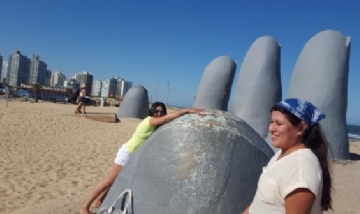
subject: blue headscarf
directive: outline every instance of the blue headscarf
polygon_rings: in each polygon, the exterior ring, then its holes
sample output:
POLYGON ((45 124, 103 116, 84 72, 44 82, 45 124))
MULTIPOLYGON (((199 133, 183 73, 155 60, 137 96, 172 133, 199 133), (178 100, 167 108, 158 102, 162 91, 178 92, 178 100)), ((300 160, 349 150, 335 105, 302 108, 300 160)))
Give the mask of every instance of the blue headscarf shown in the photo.
POLYGON ((279 102, 274 105, 285 109, 295 116, 302 120, 307 124, 309 128, 316 124, 327 116, 323 113, 315 106, 311 103, 307 101, 294 98, 290 98, 279 102))

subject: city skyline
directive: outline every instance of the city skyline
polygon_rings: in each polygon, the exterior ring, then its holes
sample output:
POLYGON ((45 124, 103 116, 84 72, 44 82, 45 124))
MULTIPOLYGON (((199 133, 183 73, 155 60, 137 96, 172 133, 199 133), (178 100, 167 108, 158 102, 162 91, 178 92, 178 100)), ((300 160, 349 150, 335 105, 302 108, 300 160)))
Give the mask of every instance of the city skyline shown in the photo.
POLYGON ((0 20, 6 20, 0 43, 0 54, 5 56, 17 49, 30 56, 35 53, 41 56, 51 70, 61 70, 68 76, 84 70, 92 73, 95 79, 105 80, 118 75, 125 79, 132 80, 134 85, 142 85, 149 91, 149 96, 165 102, 169 93, 169 104, 183 107, 192 106, 205 67, 218 56, 226 55, 234 59, 237 65, 230 101, 234 98, 239 72, 247 52, 256 39, 263 36, 272 36, 281 46, 281 71, 282 99, 287 97, 291 77, 298 58, 304 46, 315 34, 328 29, 336 30, 351 38, 351 44, 349 68, 347 121, 352 124, 360 124, 360 115, 358 111, 360 104, 360 87, 357 83, 360 78, 360 64, 357 60, 360 56, 360 31, 356 26, 360 16, 357 10, 360 6, 360 1, 352 1, 344 3, 340 1, 323 2, 281 1, 263 1, 260 7, 257 1, 210 1, 205 3, 201 1, 159 1, 149 2, 127 1, 109 1, 105 3, 96 1, 87 2, 81 1, 71 1, 47 2, 34 0, 30 2, 25 1, 19 4, 15 1, 6 1, 1 5, 5 8, 0 15, 0 20), (171 85, 170 91, 166 90, 168 81, 171 85))
MULTIPOLYGON (((9 56, 8 61, 4 61, 5 69, 5 78, 0 80, 5 82, 9 85, 15 87, 31 87, 32 85, 39 84, 46 88, 51 87, 57 89, 62 89, 66 91, 69 89, 76 94, 79 89, 84 85, 86 85, 87 96, 93 96, 105 98, 111 98, 122 99, 130 88, 132 87, 132 82, 121 78, 118 76, 109 78, 103 81, 94 81, 94 77, 90 72, 86 71, 78 72, 67 79, 65 74, 64 74, 59 70, 51 70, 47 68, 47 64, 41 60, 39 55, 33 54, 31 59, 21 53, 21 50, 16 50, 11 54, 9 56)), ((55 98, 49 96, 55 96, 57 100, 62 100, 66 97, 58 94, 42 94, 41 99, 46 99, 55 98)), ((2 75, 1 71, 3 70, 3 59, 0 54, 0 76, 2 75)), ((22 88, 19 93, 27 93, 22 88)))
MULTIPOLYGON (((11 54, 9 56, 8 61, 2 59, 0 54, 1 70, 2 72, 0 73, 1 81, 4 77, 7 83, 12 86, 18 86, 22 84, 27 84, 31 85, 36 84, 40 84, 47 87, 55 87, 62 88, 67 86, 63 85, 72 80, 76 80, 79 84, 74 87, 79 89, 81 85, 85 83, 87 84, 87 90, 90 96, 93 94, 92 89, 94 80, 94 77, 90 71, 84 71, 78 72, 72 75, 66 75, 60 70, 53 70, 47 69, 47 64, 43 61, 39 60, 40 56, 37 54, 33 54, 31 59, 27 57, 27 55, 21 53, 21 50, 16 50, 11 54), (8 62, 12 60, 14 57, 22 60, 14 59, 16 66, 15 71, 12 71, 12 67, 8 67, 8 62), (18 78, 19 72, 22 73, 23 78, 18 78), (19 66, 24 66, 24 69, 19 70, 19 66), (47 70, 40 74, 42 70, 47 70), (15 75, 15 77, 11 77, 15 75)), ((110 88, 106 96, 101 95, 101 91, 108 90, 101 87, 100 92, 100 97, 113 97, 122 98, 126 93, 128 89, 132 86, 132 82, 116 76, 117 77, 110 77, 105 80, 96 80, 101 82, 102 85, 108 81, 114 79, 122 81, 117 81, 116 85, 111 87, 115 87, 117 89, 110 88), (118 82, 119 82, 121 88, 117 87, 118 82)))

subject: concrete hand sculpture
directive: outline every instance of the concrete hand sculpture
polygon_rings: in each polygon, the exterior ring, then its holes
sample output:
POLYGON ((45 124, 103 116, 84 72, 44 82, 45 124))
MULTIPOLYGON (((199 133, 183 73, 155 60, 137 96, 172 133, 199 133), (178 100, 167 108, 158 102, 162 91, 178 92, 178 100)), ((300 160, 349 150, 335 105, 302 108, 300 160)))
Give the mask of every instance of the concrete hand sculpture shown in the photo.
MULTIPOLYGON (((264 166, 274 153, 265 140, 271 107, 282 98, 282 92, 280 73, 280 47, 274 38, 266 36, 256 40, 247 53, 240 70, 240 74, 233 101, 228 109, 232 83, 235 75, 236 64, 229 56, 222 56, 215 59, 206 67, 199 87, 194 106, 209 109, 200 115, 186 115, 160 127, 129 160, 111 188, 98 213, 103 213, 116 199, 122 191, 130 188, 133 192, 132 212, 139 214, 151 213, 164 214, 196 213, 200 214, 217 213, 239 213, 248 206, 254 195, 258 179, 264 166)), ((333 158, 345 159, 349 156, 346 124, 347 86, 350 39, 335 31, 329 30, 315 35, 305 46, 296 64, 291 81, 288 96, 306 99, 320 108, 328 116, 322 123, 324 131, 330 142, 333 158)), ((131 100, 144 98, 140 92, 131 99, 124 98, 123 105, 135 106, 131 100)), ((120 200, 116 207, 121 208, 120 200)))
POLYGON ((350 37, 345 36, 339 32, 331 30, 327 30, 319 33, 309 40, 303 49, 297 61, 292 75, 287 97, 295 97, 307 100, 311 102, 321 109, 326 115, 326 119, 320 122, 327 139, 328 139, 331 152, 331 157, 335 159, 349 159, 349 144, 346 117, 348 93, 348 79, 349 69, 350 47, 350 37))
POLYGON ((124 97, 118 110, 117 117, 120 118, 134 118, 143 119, 148 116, 149 110, 149 100, 148 91, 142 86, 140 85, 130 88, 124 97))

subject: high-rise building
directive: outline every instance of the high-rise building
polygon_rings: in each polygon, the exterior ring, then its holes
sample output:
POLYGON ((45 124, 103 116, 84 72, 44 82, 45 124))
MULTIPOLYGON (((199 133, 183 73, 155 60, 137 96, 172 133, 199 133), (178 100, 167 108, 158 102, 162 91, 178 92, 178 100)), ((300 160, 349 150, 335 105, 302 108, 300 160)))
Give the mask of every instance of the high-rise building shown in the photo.
POLYGON ((64 83, 64 87, 67 88, 71 88, 74 94, 77 90, 81 89, 80 88, 80 83, 76 80, 72 78, 73 79, 67 80, 65 80, 64 83))
POLYGON ((106 98, 108 98, 109 86, 109 81, 103 81, 102 83, 101 92, 101 94, 100 92, 101 97, 106 98))
POLYGON ((115 95, 116 98, 121 99, 122 97, 122 91, 123 85, 122 87, 124 80, 124 79, 117 77, 116 76, 117 82, 117 87, 115 95))
POLYGON ((2 76, 0 82, 6 82, 3 80, 7 80, 6 79, 8 68, 8 62, 7 61, 3 61, 2 72, 2 76))
POLYGON ((123 79, 119 78, 117 78, 117 90, 116 97, 120 99, 124 98, 124 97, 128 90, 132 87, 132 83, 131 81, 127 81, 123 79))
POLYGON ((2 79, 2 75, 3 63, 3 58, 0 54, 0 83, 2 79))
POLYGON ((93 75, 89 72, 84 71, 80 73, 74 75, 73 79, 75 79, 81 84, 79 85, 87 84, 86 90, 87 94, 87 96, 91 96, 92 92, 93 79, 93 75))
POLYGON ((16 50, 13 54, 9 56, 8 65, 8 70, 6 76, 6 82, 11 86, 19 86, 22 84, 27 84, 28 82, 29 73, 30 59, 29 59, 25 56, 21 54, 19 50, 16 50))
POLYGON ((117 87, 117 79, 113 78, 111 78, 107 80, 102 82, 101 93, 101 97, 106 98, 115 98, 117 87))
POLYGON ((52 71, 51 70, 47 70, 46 72, 45 79, 45 86, 48 86, 46 87, 50 86, 51 78, 52 71))
POLYGON ((55 72, 51 72, 50 85, 52 87, 56 87, 58 88, 63 86, 64 84, 65 79, 66 81, 66 76, 60 71, 53 71, 55 72))
POLYGON ((96 81, 94 81, 93 83, 92 90, 92 94, 90 95, 97 97, 101 97, 102 81, 98 80, 96 81))
POLYGON ((40 60, 39 59, 39 55, 36 55, 34 54, 31 60, 30 72, 29 73, 28 80, 28 84, 32 85, 34 84, 38 84, 45 85, 46 76, 47 68, 47 64, 40 60))

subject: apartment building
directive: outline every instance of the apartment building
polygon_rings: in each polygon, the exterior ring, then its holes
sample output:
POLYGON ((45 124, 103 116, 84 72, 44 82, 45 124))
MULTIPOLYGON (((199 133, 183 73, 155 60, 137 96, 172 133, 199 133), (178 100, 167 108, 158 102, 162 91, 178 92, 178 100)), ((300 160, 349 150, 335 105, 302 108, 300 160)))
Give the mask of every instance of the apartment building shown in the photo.
POLYGON ((52 72, 51 73, 50 82, 50 86, 53 87, 59 88, 64 86, 64 82, 66 81, 66 76, 60 71, 54 71, 52 72))
POLYGON ((102 82, 101 93, 101 97, 106 98, 115 98, 117 87, 117 79, 115 78, 111 78, 107 80, 102 82))
POLYGON ((93 75, 90 72, 84 71, 83 72, 75 74, 73 77, 73 79, 77 80, 80 84, 80 85, 87 84, 86 90, 87 94, 87 96, 91 96, 92 92, 93 79, 93 75))
POLYGON ((30 68, 28 77, 28 81, 27 81, 29 85, 38 84, 40 84, 44 86, 46 85, 46 77, 48 69, 47 68, 47 64, 39 59, 39 55, 36 55, 34 54, 30 62, 30 68))
POLYGON ((11 86, 19 86, 22 84, 27 84, 29 75, 30 59, 23 55, 21 53, 18 49, 14 53, 9 56, 8 65, 8 70, 6 76, 6 82, 11 86))
POLYGON ((95 97, 101 97, 102 81, 98 80, 93 82, 92 91, 91 95, 95 97))

